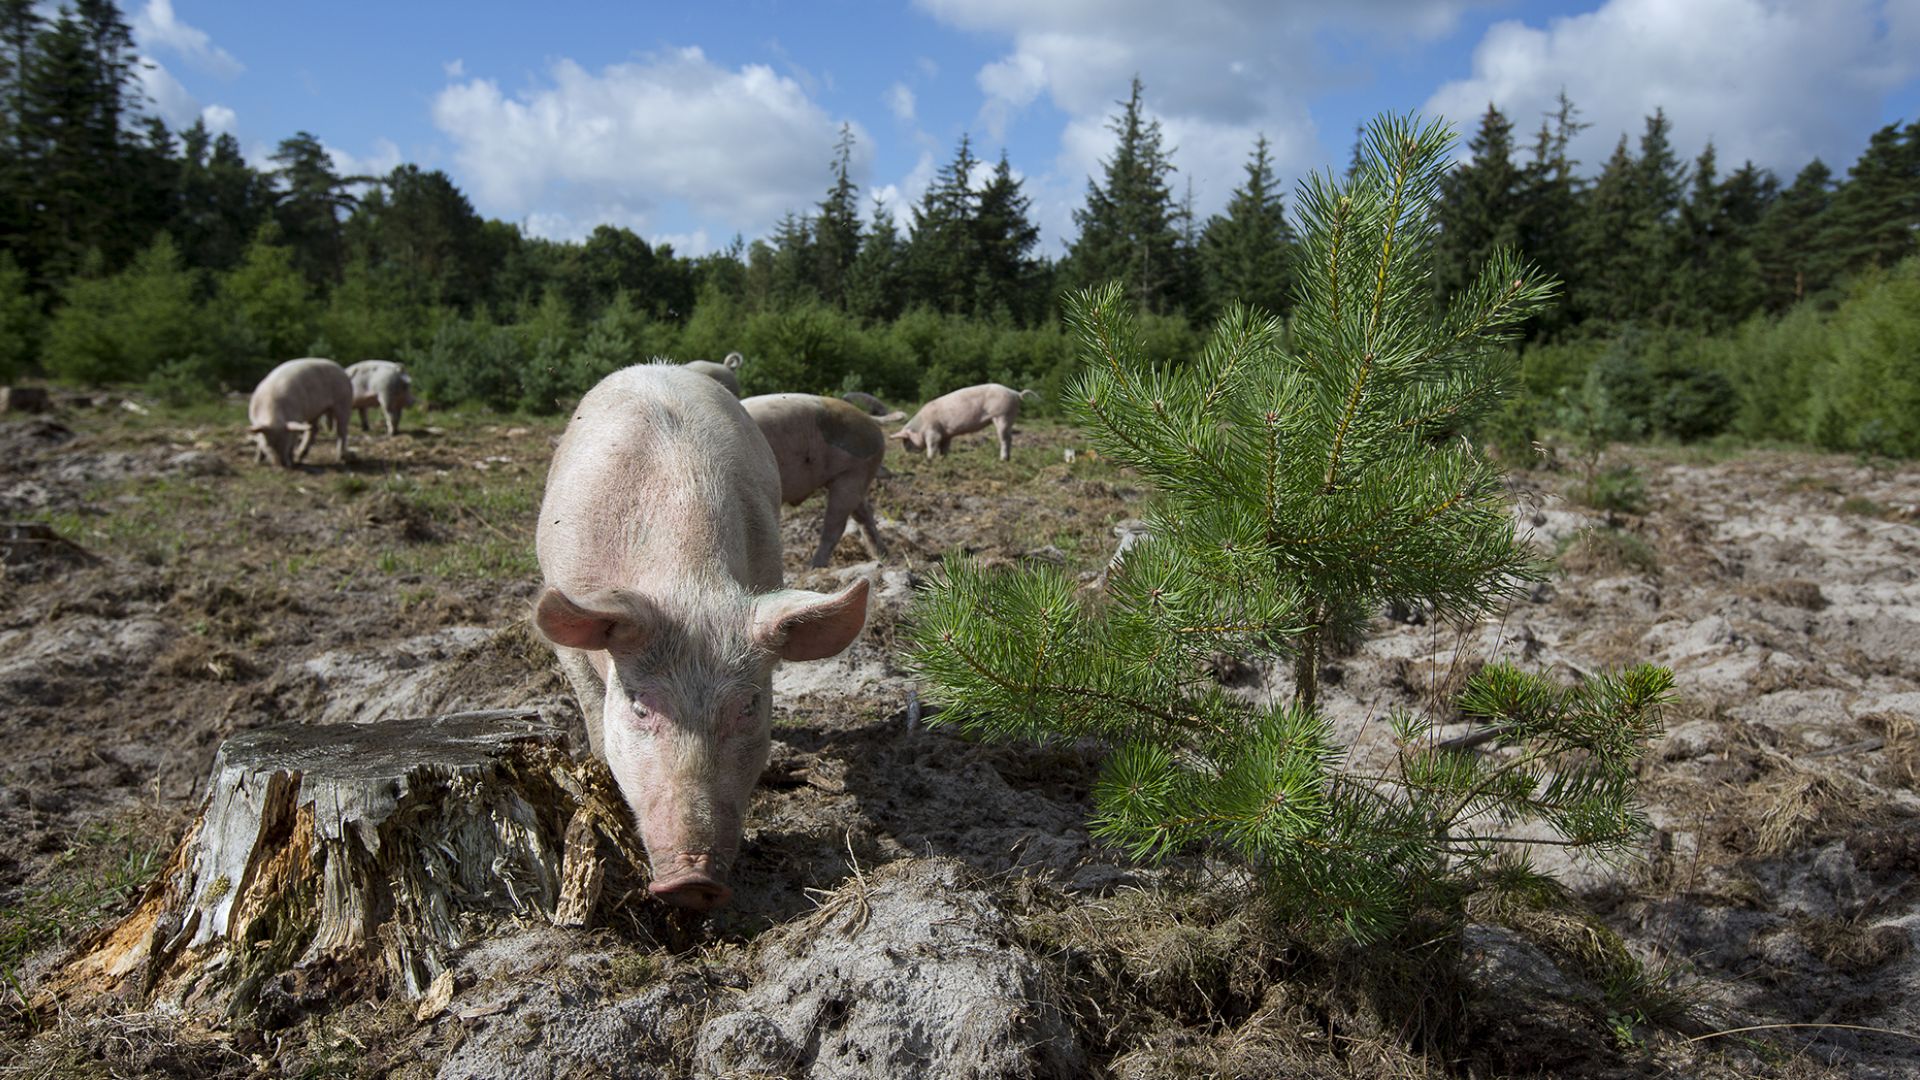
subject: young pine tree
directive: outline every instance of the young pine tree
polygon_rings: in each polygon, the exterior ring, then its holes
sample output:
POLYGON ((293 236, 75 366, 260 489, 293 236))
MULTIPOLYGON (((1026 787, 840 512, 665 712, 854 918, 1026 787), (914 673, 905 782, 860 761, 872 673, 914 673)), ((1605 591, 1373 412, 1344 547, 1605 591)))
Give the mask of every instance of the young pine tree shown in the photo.
POLYGON ((1280 914, 1340 927, 1361 941, 1387 936, 1417 912, 1455 913, 1473 885, 1538 883, 1500 827, 1525 819, 1550 825, 1564 844, 1618 854, 1645 828, 1633 800, 1633 771, 1671 679, 1649 667, 1564 688, 1509 666, 1489 665, 1467 686, 1461 708, 1493 725, 1503 749, 1488 757, 1439 744, 1427 717, 1396 715, 1397 768, 1349 767, 1316 700, 1322 643, 1389 598, 1423 601, 1460 620, 1495 610, 1536 568, 1516 537, 1497 472, 1453 433, 1497 403, 1513 376, 1505 339, 1547 301, 1553 286, 1503 251, 1437 317, 1432 306, 1433 211, 1450 137, 1441 126, 1388 118, 1371 125, 1350 179, 1316 178, 1303 185, 1301 257, 1290 352, 1277 319, 1234 307, 1195 361, 1155 368, 1143 360, 1118 285, 1082 293, 1071 306, 1086 368, 1064 398, 1098 449, 1135 470, 1157 490, 1148 539, 1129 550, 1095 599, 1057 570, 988 573, 956 560, 930 586, 915 614, 913 660, 947 720, 995 738, 1097 738, 1112 748, 1094 792, 1096 835, 1146 859, 1203 846, 1245 861, 1280 914), (1228 692, 1207 674, 1208 658, 1220 654, 1290 658, 1296 672, 1293 699, 1259 707, 1228 692))

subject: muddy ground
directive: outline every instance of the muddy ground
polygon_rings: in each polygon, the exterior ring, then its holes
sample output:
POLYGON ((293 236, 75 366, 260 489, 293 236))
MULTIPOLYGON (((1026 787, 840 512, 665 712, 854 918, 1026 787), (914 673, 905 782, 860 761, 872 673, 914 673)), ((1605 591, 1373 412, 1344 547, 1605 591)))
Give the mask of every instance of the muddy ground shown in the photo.
MULTIPOLYGON (((126 999, 50 1004, 42 989, 74 942, 126 910, 196 812, 216 746, 233 733, 276 723, 340 724, 475 708, 526 707, 577 731, 578 713, 524 618, 537 581, 530 536, 555 420, 415 413, 400 437, 360 436, 344 469, 324 445, 294 474, 257 467, 238 435, 241 405, 138 413, 110 398, 33 418, 0 417, 0 520, 49 527, 0 533, 0 957, 7 985, 0 1072, 21 1075, 855 1076, 1920 1075, 1920 796, 1920 468, 1784 452, 1617 451, 1646 479, 1646 506, 1611 516, 1568 500, 1578 470, 1534 470, 1514 478, 1517 519, 1556 564, 1551 578, 1499 618, 1465 630, 1386 612, 1358 651, 1331 659, 1322 695, 1361 754, 1386 748, 1391 708, 1437 708, 1473 664, 1500 655, 1564 677, 1646 659, 1675 668, 1679 695, 1643 779, 1655 831, 1644 859, 1625 867, 1561 864, 1570 895, 1537 911, 1489 914, 1427 965, 1313 951, 1261 922, 1233 868, 1202 859, 1142 869, 1089 841, 1084 822, 1099 748, 983 746, 914 720, 915 682, 898 664, 897 636, 915 585, 943 555, 965 550, 990 563, 1051 562, 1094 576, 1145 493, 1062 425, 1028 424, 1006 466, 979 435, 934 463, 895 453, 874 498, 891 552, 875 564, 850 533, 827 570, 803 569, 819 529, 819 502, 786 511, 789 580, 822 589, 863 574, 878 584, 868 631, 846 656, 777 673, 774 759, 754 802, 733 907, 669 949, 615 919, 589 932, 506 921, 464 953, 452 998, 426 1010, 373 986, 246 1019, 196 1017, 126 999)), ((1287 694, 1285 673, 1254 667, 1232 673, 1246 694, 1287 694)))

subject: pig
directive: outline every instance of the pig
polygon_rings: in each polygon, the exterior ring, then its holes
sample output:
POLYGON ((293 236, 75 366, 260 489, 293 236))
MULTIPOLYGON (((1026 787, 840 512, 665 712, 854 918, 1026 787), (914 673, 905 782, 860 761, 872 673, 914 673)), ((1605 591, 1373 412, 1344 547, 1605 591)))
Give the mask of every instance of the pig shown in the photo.
POLYGON ((924 450, 929 461, 937 453, 946 455, 951 437, 981 429, 991 423, 999 434, 999 460, 1010 460, 1013 426, 1023 398, 1036 394, 1031 388, 1017 391, 996 382, 956 390, 926 403, 901 430, 888 437, 904 441, 910 450, 924 450))
POLYGON ((778 469, 783 502, 796 506, 823 487, 828 492, 821 541, 809 565, 824 567, 845 531, 849 512, 859 522, 871 555, 884 557, 886 550, 878 532, 869 493, 886 451, 886 436, 878 422, 848 402, 834 398, 806 394, 788 393, 750 397, 741 402, 771 447, 778 469))
POLYGON ((703 360, 691 361, 682 366, 714 379, 730 390, 736 398, 740 397, 741 391, 736 373, 743 361, 742 355, 737 351, 728 353, 723 362, 718 364, 703 360))
POLYGON ((771 449, 742 405, 713 380, 677 365, 642 365, 611 373, 581 399, 553 457, 536 531, 536 552, 544 579, 532 616, 580 699, 592 752, 606 762, 635 818, 651 867, 650 893, 670 904, 703 913, 730 899, 729 873, 739 847, 749 796, 768 760, 772 669, 777 662, 823 659, 845 650, 864 628, 869 586, 863 578, 832 594, 783 589, 779 517, 780 474, 771 449))
POLYGON ((388 436, 396 435, 402 410, 412 403, 410 378, 401 364, 384 360, 364 360, 345 368, 353 384, 355 393, 354 408, 358 413, 364 432, 369 431, 367 410, 377 405, 385 416, 388 436))
POLYGON ((858 391, 849 391, 841 395, 841 399, 856 406, 883 424, 898 422, 907 418, 905 413, 892 408, 873 395, 858 391))
POLYGON ((330 359, 304 358, 284 362, 271 371, 254 390, 249 403, 250 432, 257 448, 257 460, 264 461, 270 458, 282 467, 290 468, 304 459, 313 439, 315 423, 324 416, 332 420, 336 430, 339 460, 343 465, 347 459, 347 426, 354 399, 354 386, 344 369, 330 359), (301 435, 297 447, 291 446, 294 433, 301 435))

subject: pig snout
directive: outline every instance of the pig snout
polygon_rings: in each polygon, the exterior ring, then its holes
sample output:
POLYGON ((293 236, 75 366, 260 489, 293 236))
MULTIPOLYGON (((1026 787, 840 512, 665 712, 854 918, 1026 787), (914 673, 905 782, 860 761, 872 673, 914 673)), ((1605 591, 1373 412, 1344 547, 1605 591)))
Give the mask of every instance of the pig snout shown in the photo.
POLYGON ((709 912, 726 904, 731 896, 731 890, 715 873, 717 859, 709 852, 683 852, 655 865, 655 878, 648 886, 648 891, 659 899, 674 906, 698 912, 709 912))

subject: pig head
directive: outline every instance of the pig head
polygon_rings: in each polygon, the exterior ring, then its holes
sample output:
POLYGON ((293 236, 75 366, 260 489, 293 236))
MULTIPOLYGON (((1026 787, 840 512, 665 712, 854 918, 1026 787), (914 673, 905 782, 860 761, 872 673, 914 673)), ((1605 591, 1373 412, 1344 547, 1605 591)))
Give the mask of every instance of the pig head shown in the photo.
POLYGON ((651 893, 678 906, 706 912, 725 903, 751 793, 768 759, 772 669, 781 660, 804 661, 832 656, 852 643, 864 626, 869 586, 860 580, 832 595, 780 588, 779 479, 770 449, 739 402, 714 380, 676 366, 644 365, 612 374, 583 398, 554 456, 536 539, 545 585, 535 603, 534 624, 553 646, 582 706, 593 752, 605 760, 634 816, 651 865, 651 893))

